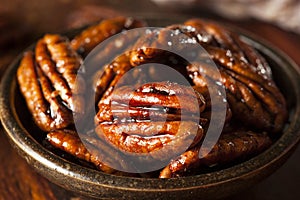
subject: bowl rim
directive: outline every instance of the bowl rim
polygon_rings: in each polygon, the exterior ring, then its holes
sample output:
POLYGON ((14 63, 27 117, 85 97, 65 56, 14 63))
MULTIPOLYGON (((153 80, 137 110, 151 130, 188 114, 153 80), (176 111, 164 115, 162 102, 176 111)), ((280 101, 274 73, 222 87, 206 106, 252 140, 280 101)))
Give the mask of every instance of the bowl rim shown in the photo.
MULTIPOLYGON (((296 106, 290 124, 279 139, 266 150, 258 155, 246 161, 225 169, 214 172, 185 177, 165 179, 153 178, 140 178, 119 176, 108 174, 73 163, 61 157, 56 155, 38 143, 22 125, 13 106, 15 98, 11 98, 16 87, 16 79, 15 74, 22 55, 21 53, 11 64, 7 69, 2 79, 0 91, 0 116, 2 124, 12 144, 20 151, 19 153, 29 162, 35 161, 52 171, 64 176, 97 186, 116 189, 134 191, 169 191, 186 190, 216 185, 245 177, 257 172, 271 164, 281 159, 284 155, 293 150, 300 140, 300 90, 296 91, 296 106), (144 184, 155 181, 156 184, 144 184)), ((300 87, 300 68, 295 62, 279 49, 257 37, 249 33, 238 31, 242 36, 243 40, 261 51, 281 66, 288 66, 290 75, 297 78, 289 81, 296 87, 300 87)))

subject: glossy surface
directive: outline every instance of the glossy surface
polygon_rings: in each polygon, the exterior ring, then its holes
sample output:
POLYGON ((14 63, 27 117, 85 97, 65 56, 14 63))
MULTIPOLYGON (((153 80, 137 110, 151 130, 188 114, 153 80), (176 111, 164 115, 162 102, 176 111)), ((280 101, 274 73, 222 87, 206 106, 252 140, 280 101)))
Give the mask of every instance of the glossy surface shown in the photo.
POLYGON ((128 178, 112 176, 104 174, 66 162, 62 159, 48 152, 33 140, 24 129, 20 129, 17 121, 10 120, 17 116, 24 119, 16 110, 10 110, 12 106, 18 106, 19 101, 15 101, 15 93, 16 89, 15 80, 13 75, 16 69, 16 63, 7 71, 8 73, 4 78, 2 91, 11 91, 7 93, 2 92, 1 103, 1 113, 5 128, 9 131, 9 135, 13 142, 30 164, 34 166, 36 170, 43 174, 51 180, 69 189, 80 191, 85 194, 92 195, 98 194, 104 197, 126 197, 145 198, 145 192, 147 193, 146 197, 151 198, 167 196, 172 197, 178 196, 193 197, 214 198, 228 195, 247 187, 260 180, 271 173, 282 164, 298 141, 299 139, 299 105, 297 105, 299 98, 299 81, 297 67, 290 64, 289 60, 287 60, 269 49, 266 49, 259 44, 248 40, 269 57, 269 61, 273 62, 275 77, 280 81, 280 85, 288 99, 288 103, 290 106, 290 116, 291 124, 284 134, 276 144, 263 154, 243 164, 224 170, 204 176, 199 176, 172 180, 140 179, 128 178), (282 68, 278 67, 276 63, 286 67, 282 68), (204 187, 205 184, 209 184, 209 187, 204 187), (237 173, 241 176, 236 177, 237 173), (162 188, 168 189, 168 192, 162 188), (219 191, 216 196, 216 190, 219 191), (13 99, 9 100, 10 96, 13 99), (73 184, 66 184, 71 182, 73 184), (224 180, 230 180, 229 182, 224 180))

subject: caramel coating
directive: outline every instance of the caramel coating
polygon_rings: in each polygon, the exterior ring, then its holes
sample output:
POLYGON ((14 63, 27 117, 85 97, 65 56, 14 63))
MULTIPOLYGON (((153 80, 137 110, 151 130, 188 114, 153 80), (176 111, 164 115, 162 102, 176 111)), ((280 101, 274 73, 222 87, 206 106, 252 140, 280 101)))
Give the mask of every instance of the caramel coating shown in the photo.
POLYGON ((178 176, 182 176, 187 169, 193 168, 197 170, 201 170, 201 167, 208 167, 218 165, 223 165, 232 162, 240 160, 240 161, 257 154, 261 152, 271 145, 271 141, 267 134, 263 133, 263 134, 251 132, 252 131, 238 131, 228 134, 223 134, 220 138, 216 144, 212 149, 201 149, 200 146, 195 147, 187 151, 178 157, 171 161, 169 165, 164 168, 160 173, 160 178, 169 178, 178 176))
MULTIPOLYGON (((128 17, 116 17, 116 18, 104 20, 97 24, 89 27, 76 36, 74 38, 71 42, 72 48, 79 52, 80 54, 85 55, 86 55, 100 43, 111 36, 125 30, 142 27, 145 26, 145 22, 135 19, 128 17)), ((122 46, 125 42, 129 42, 124 40, 127 38, 125 36, 123 41, 119 41, 119 44, 122 46)), ((111 44, 111 46, 115 45, 116 44, 111 44)), ((117 48, 120 48, 120 46, 117 46, 117 48)))
POLYGON ((51 93, 53 93, 52 89, 51 84, 47 78, 35 62, 33 52, 26 52, 23 57, 17 72, 17 77, 20 87, 20 89, 26 101, 29 110, 33 116, 35 122, 42 130, 46 131, 58 129, 66 127, 72 123, 72 114, 66 107, 62 105, 58 98, 51 93))
POLYGON ((127 86, 120 87, 108 96, 101 99, 98 105, 99 111, 96 116, 95 121, 97 125, 96 132, 100 138, 107 141, 126 153, 151 153, 158 149, 160 149, 171 142, 175 149, 188 143, 194 145, 198 143, 203 136, 203 125, 207 122, 203 118, 200 123, 191 117, 198 112, 196 110, 203 111, 205 107, 205 102, 202 96, 198 92, 198 99, 197 108, 193 107, 193 98, 191 90, 187 90, 187 86, 183 86, 175 83, 165 82, 158 83, 151 83, 145 84, 135 90, 127 86), (184 110, 189 113, 186 117, 181 114, 184 110), (198 129, 196 135, 192 134, 195 127, 198 129), (151 106, 160 106, 155 108, 151 106), (177 99, 180 98, 181 102, 177 99))
POLYGON ((78 71, 82 61, 76 52, 71 48, 67 38, 57 35, 53 35, 47 34, 36 43, 35 54, 31 52, 25 54, 18 70, 17 76, 21 91, 33 116, 35 121, 40 128, 45 131, 49 131, 64 128, 74 123, 73 120, 72 112, 76 115, 83 112, 84 102, 82 95, 85 90, 85 84, 78 71), (75 82, 77 78, 78 84, 75 82))
MULTIPOLYGON (((187 87, 174 83, 166 82, 152 83, 145 84, 134 91, 131 86, 124 86, 114 90, 112 95, 102 99, 98 104, 99 110, 96 117, 97 123, 101 123, 106 121, 123 120, 122 115, 126 116, 126 109, 130 114, 130 121, 134 120, 149 120, 150 114, 154 117, 152 120, 159 119, 165 115, 166 120, 177 118, 180 120, 181 110, 191 113, 198 112, 196 111, 202 112, 205 108, 205 101, 202 95, 193 90, 187 89, 187 87), (198 104, 196 108, 194 102, 193 104, 194 97, 197 97, 198 104), (152 105, 160 106, 160 109, 156 108, 151 108, 152 105), (118 112, 118 110, 125 110, 122 112, 118 112), (112 111, 107 112, 109 108, 112 111)), ((184 119, 193 116, 191 115, 184 119)))
POLYGON ((81 142, 81 140, 75 131, 69 130, 57 130, 55 131, 49 132, 47 135, 47 139, 53 146, 62 150, 78 158, 92 163, 99 169, 107 173, 113 173, 115 170, 104 164, 101 159, 96 155, 98 154, 92 154, 87 150, 85 145, 81 142))
MULTIPOLYGON (((203 45, 207 52, 216 63, 220 69, 221 73, 221 81, 225 86, 227 92, 229 104, 235 118, 240 120, 245 124, 260 130, 277 133, 281 131, 287 118, 286 102, 282 94, 276 86, 272 79, 271 69, 263 57, 250 46, 243 42, 239 36, 234 33, 229 31, 222 27, 213 23, 205 22, 199 19, 193 19, 185 22, 185 25, 191 26, 196 29, 194 36, 198 38, 198 42, 203 45), (211 35, 211 41, 204 41, 200 39, 201 34, 207 34, 211 35)), ((206 67, 198 63, 197 67, 201 70, 206 67)), ((195 76, 194 79, 199 78, 195 76)))

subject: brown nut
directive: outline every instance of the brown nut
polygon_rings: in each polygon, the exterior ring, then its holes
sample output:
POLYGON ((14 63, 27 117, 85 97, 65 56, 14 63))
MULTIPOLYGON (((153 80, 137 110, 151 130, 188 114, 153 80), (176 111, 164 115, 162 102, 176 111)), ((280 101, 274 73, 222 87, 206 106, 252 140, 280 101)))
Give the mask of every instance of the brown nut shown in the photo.
MULTIPOLYGON (((227 97, 229 105, 235 119, 241 121, 247 126, 256 128, 258 130, 267 131, 276 133, 282 130, 284 124, 287 118, 287 111, 285 99, 282 94, 273 81, 270 67, 264 59, 255 49, 248 45, 236 34, 216 24, 196 19, 185 22, 185 25, 190 26, 195 28, 194 36, 205 49, 220 69, 221 76, 221 80, 216 80, 224 84, 227 92, 227 97), (202 35, 210 35, 210 40, 204 40, 202 35)), ((194 73, 197 71, 209 71, 204 63, 194 63, 194 65, 188 65, 189 74, 194 74, 193 78, 194 84, 203 83, 201 75, 194 73)), ((214 79, 212 73, 208 73, 205 75, 214 79)))
POLYGON ((83 112, 84 105, 84 101, 81 96, 84 92, 85 86, 84 81, 78 73, 78 70, 81 64, 81 59, 71 47, 67 39, 58 35, 51 35, 47 34, 41 39, 37 43, 34 54, 30 52, 25 53, 17 73, 17 76, 21 91, 31 112, 36 123, 42 130, 47 131, 64 128, 73 124, 73 113, 75 116, 79 113, 83 112), (76 84, 76 78, 77 80, 79 84, 76 84))
POLYGON ((204 167, 219 166, 230 163, 244 160, 261 152, 271 145, 271 141, 266 133, 256 133, 249 131, 238 131, 228 134, 223 134, 219 139, 212 149, 202 149, 200 145, 189 150, 184 153, 170 162, 170 164, 163 169, 160 174, 160 178, 168 178, 178 176, 180 176, 187 171, 185 170, 191 169, 195 171, 200 170, 204 167))
MULTIPOLYGON (((105 165, 102 161, 102 159, 95 155, 98 155, 96 154, 90 153, 86 147, 81 141, 81 140, 76 132, 72 130, 57 130, 55 131, 49 132, 47 135, 47 139, 50 143, 52 145, 55 147, 60 149, 75 157, 86 161, 92 163, 99 169, 107 173, 113 173, 115 170, 105 165)), ((99 142, 98 139, 97 142, 99 142)), ((88 148, 91 149, 91 147, 88 148)), ((88 139, 91 140, 93 139, 88 139)))
MULTIPOLYGON (((128 17, 117 17, 115 18, 102 20, 101 22, 93 26, 89 27, 76 36, 74 38, 71 42, 72 48, 79 52, 81 55, 85 56, 100 43, 111 36, 126 30, 137 28, 145 26, 145 22, 135 19, 128 17)), ((117 41, 117 43, 111 43, 109 48, 105 49, 111 52, 111 49, 122 48, 128 42, 125 36, 122 41, 117 41)))
POLYGON ((100 138, 107 141, 113 146, 125 154, 145 153, 149 153, 151 158, 162 159, 168 152, 156 152, 165 146, 171 144, 174 151, 187 144, 189 144, 187 147, 196 145, 202 139, 204 131, 202 126, 206 123, 206 119, 197 119, 197 110, 201 112, 205 109, 205 101, 201 95, 193 90, 188 90, 186 86, 180 85, 176 83, 166 82, 158 82, 145 84, 134 90, 127 86, 123 86, 115 90, 108 96, 101 99, 98 105, 99 111, 96 116, 95 121, 97 126, 96 131, 100 138), (193 101, 193 96, 196 92, 197 100, 196 109, 193 101), (193 132, 196 126, 196 136, 193 132), (182 115, 188 113, 187 117, 182 115))

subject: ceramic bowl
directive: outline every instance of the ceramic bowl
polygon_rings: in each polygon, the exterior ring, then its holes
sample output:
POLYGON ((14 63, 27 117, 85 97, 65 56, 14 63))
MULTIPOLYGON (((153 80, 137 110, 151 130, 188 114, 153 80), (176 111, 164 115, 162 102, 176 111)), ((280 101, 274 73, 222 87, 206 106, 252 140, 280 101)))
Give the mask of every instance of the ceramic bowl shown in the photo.
MULTIPOLYGON (((0 111, 2 123, 7 133, 10 142, 35 170, 51 181, 64 188, 87 196, 105 199, 187 199, 217 199, 228 196, 254 185, 272 173, 284 163, 296 147, 300 137, 300 76, 299 67, 283 53, 277 49, 247 34, 243 34, 243 40, 254 47, 263 54, 272 67, 275 81, 283 93, 287 100, 289 112, 289 120, 281 136, 272 146, 262 153, 246 161, 227 168, 212 172, 188 177, 166 179, 150 178, 139 178, 125 177, 107 174, 100 172, 88 167, 82 166, 80 163, 70 160, 67 155, 59 154, 46 148, 41 137, 41 131, 30 121, 30 115, 26 109, 25 103, 18 89, 16 79, 16 72, 21 56, 17 57, 7 70, 4 76, 1 84, 0 111)), ((161 22, 155 21, 156 25, 161 22)))

